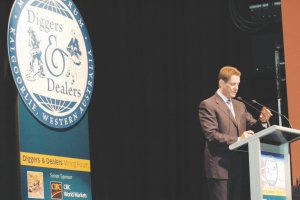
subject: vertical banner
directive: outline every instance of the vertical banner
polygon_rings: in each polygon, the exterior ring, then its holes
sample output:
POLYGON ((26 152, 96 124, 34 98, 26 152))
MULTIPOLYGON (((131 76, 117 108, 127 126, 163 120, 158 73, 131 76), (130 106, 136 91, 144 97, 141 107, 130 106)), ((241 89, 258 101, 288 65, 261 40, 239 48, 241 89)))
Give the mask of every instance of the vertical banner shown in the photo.
POLYGON ((266 200, 285 200, 286 198, 285 174, 284 163, 284 155, 282 154, 273 153, 261 151, 261 171, 262 189, 263 199, 266 200))
POLYGON ((94 61, 91 43, 85 23, 76 5, 70 0, 16 0, 11 11, 8 27, 8 51, 12 73, 19 92, 18 108, 20 144, 20 160, 22 199, 92 199, 91 189, 88 121, 87 110, 91 99, 94 83, 94 61))

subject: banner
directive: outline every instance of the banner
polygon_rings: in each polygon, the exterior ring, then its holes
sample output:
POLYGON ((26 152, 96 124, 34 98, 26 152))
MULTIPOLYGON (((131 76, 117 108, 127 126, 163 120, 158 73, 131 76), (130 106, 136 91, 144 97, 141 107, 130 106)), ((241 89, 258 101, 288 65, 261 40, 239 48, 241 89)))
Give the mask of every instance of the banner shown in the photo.
POLYGON ((22 199, 65 199, 92 199, 91 186, 91 169, 89 151, 89 135, 87 110, 91 99, 94 83, 94 61, 92 48, 86 25, 76 5, 70 0, 16 0, 11 11, 8 27, 7 43, 11 69, 19 94, 18 105, 20 164, 22 199))

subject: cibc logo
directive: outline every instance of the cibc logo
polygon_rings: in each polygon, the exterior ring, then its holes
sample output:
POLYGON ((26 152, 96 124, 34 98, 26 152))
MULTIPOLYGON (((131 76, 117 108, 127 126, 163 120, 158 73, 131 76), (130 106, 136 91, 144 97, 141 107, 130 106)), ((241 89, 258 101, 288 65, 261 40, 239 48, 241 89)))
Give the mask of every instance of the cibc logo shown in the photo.
POLYGON ((67 128, 76 124, 84 115, 91 99, 94 83, 94 60, 92 48, 86 25, 78 9, 71 0, 16 0, 11 11, 8 27, 8 50, 12 72, 19 94, 29 110, 36 118, 44 124, 53 128, 67 128))
POLYGON ((60 182, 50 182, 51 190, 51 199, 62 199, 62 183, 60 182))
POLYGON ((71 185, 69 184, 64 184, 63 189, 64 187, 64 190, 70 191, 71 189, 71 185))

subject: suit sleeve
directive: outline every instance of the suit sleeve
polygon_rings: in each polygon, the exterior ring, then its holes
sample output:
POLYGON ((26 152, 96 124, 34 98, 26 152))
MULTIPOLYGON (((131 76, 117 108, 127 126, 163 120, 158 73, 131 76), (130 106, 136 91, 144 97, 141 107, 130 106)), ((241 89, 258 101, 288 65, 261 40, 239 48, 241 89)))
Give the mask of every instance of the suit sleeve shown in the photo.
POLYGON ((207 140, 210 143, 223 146, 227 146, 236 142, 238 138, 237 136, 233 136, 228 133, 221 133, 219 129, 219 123, 215 109, 212 105, 204 101, 200 103, 199 110, 199 118, 202 129, 207 140))
POLYGON ((246 109, 245 107, 246 118, 247 124, 247 130, 253 130, 255 133, 260 131, 264 129, 260 120, 255 120, 252 116, 246 109))

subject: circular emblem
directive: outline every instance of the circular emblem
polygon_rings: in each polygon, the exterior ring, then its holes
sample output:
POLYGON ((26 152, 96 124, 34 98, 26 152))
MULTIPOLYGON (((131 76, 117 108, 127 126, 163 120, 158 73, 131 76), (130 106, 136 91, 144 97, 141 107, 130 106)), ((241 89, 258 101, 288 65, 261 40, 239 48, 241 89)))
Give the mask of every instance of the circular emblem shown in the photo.
POLYGON ((48 126, 55 128, 67 128, 73 126, 80 120, 87 110, 92 94, 94 83, 94 61, 91 43, 85 23, 79 11, 75 5, 71 0, 16 0, 12 9, 8 26, 8 50, 11 68, 14 79, 20 95, 23 101, 34 116, 40 121, 48 126))
POLYGON ((275 185, 277 181, 278 175, 278 168, 276 160, 273 156, 268 155, 266 158, 265 163, 265 176, 267 183, 271 186, 275 186, 275 185))

